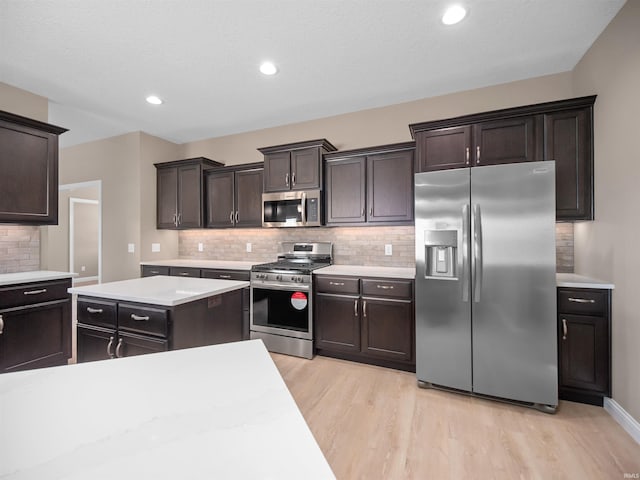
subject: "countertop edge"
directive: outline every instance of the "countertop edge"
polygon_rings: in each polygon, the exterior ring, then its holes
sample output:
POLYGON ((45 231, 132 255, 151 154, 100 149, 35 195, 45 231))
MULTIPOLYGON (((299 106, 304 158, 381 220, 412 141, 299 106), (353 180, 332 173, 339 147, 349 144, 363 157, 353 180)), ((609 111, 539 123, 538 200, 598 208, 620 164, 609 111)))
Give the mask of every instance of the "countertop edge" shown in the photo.
POLYGON ((18 272, 12 273, 0 274, 0 286, 24 284, 64 279, 78 277, 78 273, 54 271, 38 270, 39 271, 18 272))

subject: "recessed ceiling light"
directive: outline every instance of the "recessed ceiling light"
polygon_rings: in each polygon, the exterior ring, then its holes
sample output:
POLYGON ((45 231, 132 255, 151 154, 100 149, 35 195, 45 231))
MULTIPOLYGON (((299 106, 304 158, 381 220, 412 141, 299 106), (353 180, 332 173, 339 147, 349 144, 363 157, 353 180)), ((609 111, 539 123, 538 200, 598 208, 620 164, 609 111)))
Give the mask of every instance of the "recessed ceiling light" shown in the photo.
POLYGON ((446 25, 452 25, 457 23, 461 21, 466 15, 466 9, 459 5, 453 5, 446 10, 442 18, 442 22, 446 25))
POLYGON ((146 100, 147 102, 154 105, 159 105, 163 103, 163 100, 159 98, 160 97, 153 95, 151 95, 146 98, 146 100))
POLYGON ((277 67, 271 62, 263 62, 260 66, 260 72, 264 74, 265 75, 273 75, 277 73, 278 71, 277 67))

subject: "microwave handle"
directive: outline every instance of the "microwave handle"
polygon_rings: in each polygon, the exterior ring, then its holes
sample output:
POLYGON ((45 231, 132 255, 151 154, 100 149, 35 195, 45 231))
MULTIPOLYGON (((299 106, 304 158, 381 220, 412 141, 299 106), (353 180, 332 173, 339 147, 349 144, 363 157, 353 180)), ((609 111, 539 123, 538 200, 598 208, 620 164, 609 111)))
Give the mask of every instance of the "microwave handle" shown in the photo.
POLYGON ((301 216, 302 224, 306 226, 307 221, 306 216, 306 193, 302 191, 301 198, 301 216))

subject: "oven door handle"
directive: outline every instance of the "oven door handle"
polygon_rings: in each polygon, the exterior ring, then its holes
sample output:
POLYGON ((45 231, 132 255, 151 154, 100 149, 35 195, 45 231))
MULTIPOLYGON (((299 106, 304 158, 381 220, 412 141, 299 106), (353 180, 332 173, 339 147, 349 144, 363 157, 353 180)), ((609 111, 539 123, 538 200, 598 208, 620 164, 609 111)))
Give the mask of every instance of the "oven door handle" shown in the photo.
POLYGON ((277 284, 271 283, 267 284, 261 283, 256 284, 251 284, 251 289, 277 290, 296 291, 310 291, 310 287, 308 285, 298 284, 277 284))

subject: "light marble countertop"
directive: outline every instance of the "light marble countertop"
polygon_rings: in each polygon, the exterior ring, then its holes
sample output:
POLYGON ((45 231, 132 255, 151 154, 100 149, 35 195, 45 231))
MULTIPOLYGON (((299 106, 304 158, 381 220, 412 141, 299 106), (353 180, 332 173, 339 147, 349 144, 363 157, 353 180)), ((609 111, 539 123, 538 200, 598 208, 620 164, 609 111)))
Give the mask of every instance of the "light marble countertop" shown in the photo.
POLYGON ((175 267, 187 267, 194 268, 240 270, 251 270, 251 266, 267 262, 263 261, 240 261, 218 260, 190 259, 172 259, 168 260, 148 261, 139 263, 142 265, 175 267))
POLYGON ((71 278, 78 276, 77 273, 54 271, 27 271, 29 272, 24 272, 0 274, 0 286, 5 285, 40 282, 41 281, 47 281, 60 279, 71 278))
POLYGON ((565 273, 557 273, 556 275, 557 283, 556 281, 558 287, 586 288, 603 289, 612 289, 616 288, 613 284, 581 275, 565 273))
POLYGON ((175 306, 250 286, 248 281, 238 281, 214 279, 168 276, 153 276, 149 277, 69 288, 68 292, 86 296, 167 306, 175 306))
POLYGON ((356 276, 371 277, 392 278, 415 279, 415 268, 373 266, 351 265, 332 265, 327 267, 321 268, 313 271, 314 275, 356 276))
POLYGON ((0 477, 4 479, 86 479, 97 480, 130 479, 334 479, 334 475, 271 358, 260 340, 248 341, 11 373, 0 375, 0 477))

